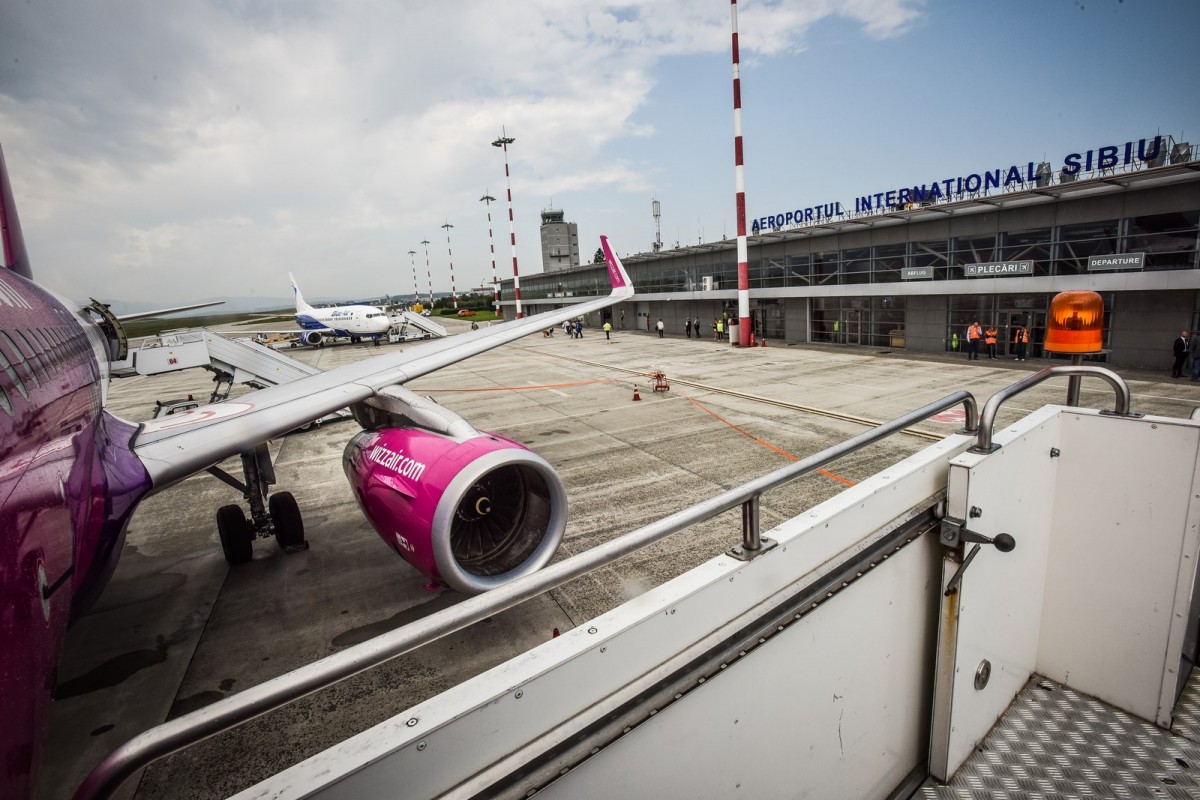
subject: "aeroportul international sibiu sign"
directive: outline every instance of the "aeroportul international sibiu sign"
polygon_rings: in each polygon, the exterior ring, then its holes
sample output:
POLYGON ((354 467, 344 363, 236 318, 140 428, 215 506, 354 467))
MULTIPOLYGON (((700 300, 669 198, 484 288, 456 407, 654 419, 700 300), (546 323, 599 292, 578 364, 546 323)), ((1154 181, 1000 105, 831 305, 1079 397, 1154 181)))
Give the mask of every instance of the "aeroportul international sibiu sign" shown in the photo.
MULTIPOLYGON (((1031 161, 1023 165, 1012 165, 983 172, 940 179, 924 183, 855 196, 854 213, 871 212, 902 208, 917 203, 930 203, 946 199, 957 200, 978 192, 1035 186, 1038 179, 1038 165, 1031 161)), ((1165 145, 1160 135, 1148 140, 1129 141, 1121 145, 1109 145, 1079 153, 1071 153, 1062 159, 1061 174, 1074 177, 1080 173, 1126 166, 1158 158, 1165 145)), ((844 216, 847 212, 841 202, 829 202, 754 218, 751 225, 751 233, 825 221, 844 216)))

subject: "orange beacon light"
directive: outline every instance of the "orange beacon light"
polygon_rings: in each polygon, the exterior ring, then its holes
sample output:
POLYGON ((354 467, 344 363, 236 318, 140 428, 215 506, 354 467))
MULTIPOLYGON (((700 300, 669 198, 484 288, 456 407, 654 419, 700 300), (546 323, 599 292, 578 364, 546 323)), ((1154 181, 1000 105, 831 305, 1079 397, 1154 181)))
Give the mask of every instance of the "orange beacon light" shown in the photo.
POLYGON ((1096 353, 1102 351, 1103 319, 1104 312, 1102 296, 1092 291, 1065 291, 1055 296, 1051 303, 1044 345, 1046 351, 1071 354, 1096 353))

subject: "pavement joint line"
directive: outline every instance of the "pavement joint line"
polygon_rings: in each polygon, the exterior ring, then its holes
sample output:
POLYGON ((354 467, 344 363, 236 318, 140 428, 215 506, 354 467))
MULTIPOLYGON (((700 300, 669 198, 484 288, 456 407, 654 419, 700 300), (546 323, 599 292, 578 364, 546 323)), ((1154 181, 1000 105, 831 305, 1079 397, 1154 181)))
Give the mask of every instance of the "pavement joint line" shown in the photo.
MULTIPOLYGON (((870 427, 877 427, 883 423, 876 420, 808 406, 713 386, 677 377, 670 377, 673 383, 691 388, 740 398, 854 423, 870 427)), ((555 353, 543 353, 547 356, 617 371, 641 377, 647 374, 641 371, 555 353)), ((931 441, 940 441, 947 437, 913 428, 906 428, 900 432, 931 441)))

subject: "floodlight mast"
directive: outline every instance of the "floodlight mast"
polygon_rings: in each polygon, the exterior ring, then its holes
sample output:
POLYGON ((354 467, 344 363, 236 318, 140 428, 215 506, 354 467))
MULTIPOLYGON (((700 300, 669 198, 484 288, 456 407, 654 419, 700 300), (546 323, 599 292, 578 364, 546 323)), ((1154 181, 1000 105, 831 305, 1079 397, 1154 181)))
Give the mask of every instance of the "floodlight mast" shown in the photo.
POLYGON ((492 223, 490 211, 490 202, 494 202, 496 198, 485 192, 485 195, 479 199, 485 203, 487 212, 489 243, 491 254, 493 297, 493 311, 496 316, 500 316, 500 286, 497 275, 497 271, 492 223))
POLYGON ((506 186, 512 255, 514 284, 514 296, 516 308, 516 318, 521 319, 523 315, 519 284, 518 262, 515 241, 515 232, 509 163, 507 151, 508 145, 516 141, 513 137, 506 137, 506 131, 502 125, 502 136, 492 142, 492 146, 502 148, 504 153, 505 165, 506 186))
POLYGON ((415 259, 416 251, 413 250, 408 251, 412 265, 414 285, 414 302, 419 301, 419 287, 415 259))
POLYGON ((452 297, 453 309, 457 311, 458 307, 455 281, 454 277, 452 251, 450 240, 450 230, 454 226, 447 222, 441 227, 447 231, 447 242, 449 262, 449 267, 452 290, 452 297))
POLYGON ((748 264, 748 248, 745 207, 745 189, 741 109, 740 62, 737 23, 737 0, 731 0, 732 56, 735 146, 736 217, 737 233, 739 346, 748 347, 751 331, 750 324, 748 264))
POLYGON ((431 312, 434 304, 429 256, 428 245, 430 244, 429 240, 424 240, 421 242, 424 246, 427 272, 429 305, 431 312))

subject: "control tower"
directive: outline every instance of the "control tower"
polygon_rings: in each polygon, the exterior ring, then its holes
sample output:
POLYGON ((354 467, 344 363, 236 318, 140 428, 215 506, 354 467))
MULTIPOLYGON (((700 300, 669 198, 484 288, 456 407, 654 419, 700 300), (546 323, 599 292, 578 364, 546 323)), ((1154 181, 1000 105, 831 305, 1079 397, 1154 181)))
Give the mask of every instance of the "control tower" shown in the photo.
POLYGON ((541 239, 543 270, 547 272, 580 266, 577 224, 572 222, 565 222, 565 215, 562 210, 546 209, 541 212, 541 239))

